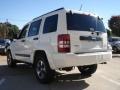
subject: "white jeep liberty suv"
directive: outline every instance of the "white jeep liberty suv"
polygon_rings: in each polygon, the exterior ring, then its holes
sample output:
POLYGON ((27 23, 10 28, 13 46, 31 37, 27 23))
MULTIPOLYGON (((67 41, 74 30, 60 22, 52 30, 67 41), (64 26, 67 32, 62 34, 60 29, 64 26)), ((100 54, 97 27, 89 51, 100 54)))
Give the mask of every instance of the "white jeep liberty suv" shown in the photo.
POLYGON ((47 83, 51 81, 55 74, 55 70, 65 70, 67 71, 72 70, 72 67, 78 67, 78 70, 84 75, 89 75, 93 74, 96 70, 97 68, 97 64, 99 64, 107 61, 111 59, 112 57, 111 49, 110 48, 107 41, 107 33, 104 26, 102 19, 95 15, 90 13, 86 13, 79 11, 71 10, 67 10, 63 8, 60 8, 36 18, 31 21, 24 26, 18 38, 12 42, 7 51, 7 62, 9 67, 11 67, 15 66, 17 62, 22 62, 31 63, 33 66, 36 77, 41 83, 47 83))

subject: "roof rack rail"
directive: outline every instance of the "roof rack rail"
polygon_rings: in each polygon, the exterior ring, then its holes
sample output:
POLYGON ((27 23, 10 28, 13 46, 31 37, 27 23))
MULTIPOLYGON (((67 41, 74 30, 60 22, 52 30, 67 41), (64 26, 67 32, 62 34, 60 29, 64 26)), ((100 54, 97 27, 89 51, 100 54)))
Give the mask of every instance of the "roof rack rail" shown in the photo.
POLYGON ((57 9, 49 12, 40 16, 37 17, 32 20, 34 20, 40 17, 48 14, 53 12, 58 11, 64 9, 64 7, 57 9))

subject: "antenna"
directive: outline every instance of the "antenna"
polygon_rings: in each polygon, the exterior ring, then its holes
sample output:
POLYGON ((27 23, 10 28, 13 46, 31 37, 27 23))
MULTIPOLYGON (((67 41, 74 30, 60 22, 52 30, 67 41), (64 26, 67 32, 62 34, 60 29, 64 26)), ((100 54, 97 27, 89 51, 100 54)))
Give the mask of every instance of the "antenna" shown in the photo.
POLYGON ((79 11, 81 11, 83 7, 84 1, 85 0, 81 0, 81 3, 79 11))
POLYGON ((81 3, 80 10, 78 11, 81 11, 83 6, 81 3))

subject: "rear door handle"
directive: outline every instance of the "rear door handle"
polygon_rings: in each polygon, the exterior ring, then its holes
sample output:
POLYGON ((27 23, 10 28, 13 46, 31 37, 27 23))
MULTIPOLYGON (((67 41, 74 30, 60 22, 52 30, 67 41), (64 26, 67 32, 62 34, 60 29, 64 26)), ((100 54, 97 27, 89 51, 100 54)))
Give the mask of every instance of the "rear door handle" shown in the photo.
POLYGON ((32 39, 34 40, 38 40, 38 37, 34 38, 32 39))

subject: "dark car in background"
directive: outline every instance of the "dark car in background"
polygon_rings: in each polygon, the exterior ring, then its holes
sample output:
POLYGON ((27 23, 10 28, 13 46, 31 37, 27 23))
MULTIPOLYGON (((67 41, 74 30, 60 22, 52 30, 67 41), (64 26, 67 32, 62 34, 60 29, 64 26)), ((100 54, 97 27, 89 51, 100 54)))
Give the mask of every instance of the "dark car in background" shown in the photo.
POLYGON ((112 47, 113 53, 119 53, 120 51, 120 37, 113 37, 109 38, 109 43, 112 47))
POLYGON ((6 50, 7 48, 10 44, 10 40, 8 39, 0 39, 0 54, 6 54, 6 50))

